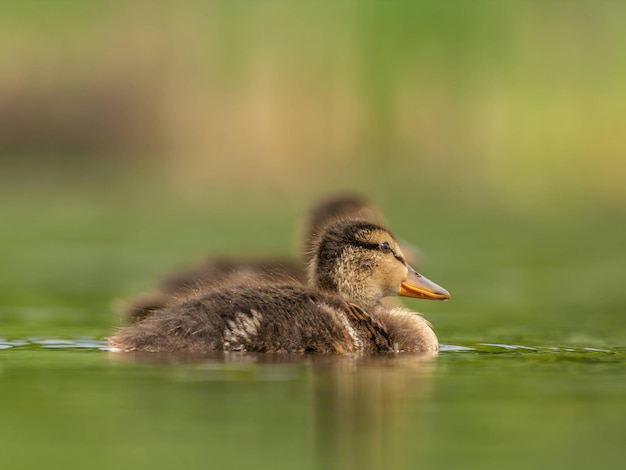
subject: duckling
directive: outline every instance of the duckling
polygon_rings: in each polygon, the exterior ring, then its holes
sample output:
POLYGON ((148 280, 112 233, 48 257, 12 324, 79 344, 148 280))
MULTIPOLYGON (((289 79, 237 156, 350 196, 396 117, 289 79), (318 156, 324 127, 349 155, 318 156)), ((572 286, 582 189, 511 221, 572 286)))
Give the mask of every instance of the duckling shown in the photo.
POLYGON ((314 253, 308 268, 308 286, 297 284, 245 284, 211 289, 166 308, 157 311, 143 320, 121 329, 110 340, 111 347, 123 350, 204 353, 215 350, 261 352, 363 353, 400 351, 435 352, 438 348, 437 339, 429 324, 420 316, 406 309, 387 309, 379 302, 383 297, 394 295, 446 301, 450 296, 446 290, 415 272, 406 262, 399 244, 388 230, 369 221, 346 219, 330 224, 316 241, 314 253))
POLYGON ((141 295, 129 303, 121 306, 121 310, 129 322, 137 321, 187 295, 192 295, 195 291, 230 284, 239 284, 247 282, 268 283, 275 283, 296 281, 306 283, 305 265, 310 261, 310 255, 315 239, 330 222, 343 218, 357 218, 375 223, 381 223, 382 217, 371 201, 357 194, 341 194, 331 196, 320 201, 312 208, 305 223, 302 251, 304 255, 304 263, 289 259, 264 258, 256 259, 211 258, 203 260, 198 264, 169 275, 162 281, 157 291, 141 295))

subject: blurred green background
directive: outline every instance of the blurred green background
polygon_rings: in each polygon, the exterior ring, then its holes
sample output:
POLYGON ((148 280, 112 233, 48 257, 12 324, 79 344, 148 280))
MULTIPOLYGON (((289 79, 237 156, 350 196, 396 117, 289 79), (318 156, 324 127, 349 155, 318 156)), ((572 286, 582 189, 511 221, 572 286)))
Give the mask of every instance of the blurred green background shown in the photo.
POLYGON ((45 465, 60 468, 107 468, 124 463, 139 468, 167 468, 184 460, 188 466, 311 468, 461 468, 586 468, 600 461, 610 469, 623 465, 626 334, 626 60, 626 2, 613 1, 362 1, 358 2, 258 1, 0 1, 0 400, 9 411, 0 431, 3 461, 17 469, 45 465), (82 348, 81 338, 105 338, 120 321, 113 313, 115 303, 153 288, 164 273, 205 255, 298 255, 298 227, 308 207, 322 195, 353 190, 376 200, 394 232, 422 250, 418 269, 453 293, 450 303, 406 301, 432 321, 441 343, 474 348, 444 352, 428 365, 411 356, 325 359, 305 357, 237 358, 169 367, 111 361, 96 345, 82 348), (35 338, 75 340, 76 349, 35 338))
POLYGON ((626 188, 626 60, 626 5, 621 2, 456 2, 262 2, 3 2, 0 18, 0 213, 1 295, 3 334, 105 335, 113 323, 109 302, 151 288, 162 273, 203 254, 297 254, 297 221, 317 197, 335 191, 357 190, 377 201, 394 231, 423 249, 422 271, 453 292, 452 304, 418 303, 416 308, 440 312, 441 335, 449 341, 489 337, 495 329, 515 326, 510 335, 566 330, 564 338, 592 329, 591 337, 624 341, 623 282, 626 263, 626 188))

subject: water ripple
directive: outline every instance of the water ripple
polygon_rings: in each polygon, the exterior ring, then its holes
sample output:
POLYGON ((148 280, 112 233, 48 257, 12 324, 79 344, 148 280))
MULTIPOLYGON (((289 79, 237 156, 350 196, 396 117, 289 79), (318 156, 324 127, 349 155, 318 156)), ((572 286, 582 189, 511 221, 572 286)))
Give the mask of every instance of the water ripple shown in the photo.
MULTIPOLYGON (((494 343, 475 343, 462 345, 446 344, 440 344, 440 354, 459 353, 463 354, 500 355, 506 354, 527 355, 549 354, 554 355, 571 355, 575 354, 584 355, 605 356, 609 355, 626 358, 626 347, 614 347, 602 348, 583 346, 529 346, 516 344, 494 343)), ((109 346, 108 341, 87 337, 82 337, 73 339, 28 337, 8 340, 0 337, 0 350, 22 349, 59 350, 97 350, 110 351, 114 349, 109 346)))
POLYGON ((107 350, 109 349, 107 341, 90 338, 62 339, 54 338, 46 338, 30 337, 32 338, 7 340, 0 338, 0 350, 9 349, 88 349, 107 350))
POLYGON ((464 353, 500 355, 508 354, 523 355, 555 355, 570 356, 575 355, 614 356, 626 359, 626 347, 615 347, 601 348, 581 346, 528 346, 516 344, 490 343, 477 343, 465 345, 452 345, 440 344, 440 353, 464 353))

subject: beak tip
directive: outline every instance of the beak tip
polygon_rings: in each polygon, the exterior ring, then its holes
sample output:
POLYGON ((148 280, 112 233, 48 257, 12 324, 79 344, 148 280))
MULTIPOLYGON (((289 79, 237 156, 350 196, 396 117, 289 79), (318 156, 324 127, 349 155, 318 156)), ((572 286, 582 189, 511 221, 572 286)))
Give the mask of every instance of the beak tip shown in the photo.
POLYGON ((397 295, 399 295, 424 299, 446 301, 450 299, 450 294, 447 290, 424 277, 416 272, 411 267, 406 279, 402 282, 400 290, 397 295))

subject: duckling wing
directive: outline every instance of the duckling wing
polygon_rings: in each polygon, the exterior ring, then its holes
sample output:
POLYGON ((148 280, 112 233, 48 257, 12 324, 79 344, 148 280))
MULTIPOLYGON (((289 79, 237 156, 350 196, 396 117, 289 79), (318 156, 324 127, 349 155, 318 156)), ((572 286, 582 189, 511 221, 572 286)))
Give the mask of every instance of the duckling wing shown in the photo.
POLYGON ((393 351, 393 347, 387 329, 384 324, 379 321, 376 317, 370 314, 357 305, 352 303, 347 303, 347 307, 346 312, 349 317, 352 324, 355 325, 355 330, 361 338, 362 350, 370 352, 386 352, 393 351))

